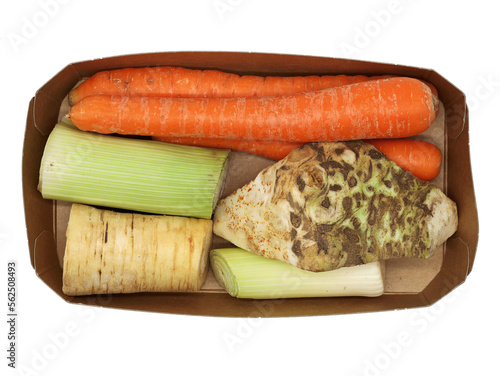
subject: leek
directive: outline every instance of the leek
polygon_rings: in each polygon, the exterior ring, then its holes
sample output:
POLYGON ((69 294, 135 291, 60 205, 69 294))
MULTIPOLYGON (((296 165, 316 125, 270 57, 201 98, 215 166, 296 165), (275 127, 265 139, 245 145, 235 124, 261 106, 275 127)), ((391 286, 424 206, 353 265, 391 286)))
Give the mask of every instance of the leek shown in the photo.
POLYGON ((147 213, 175 215, 209 219, 220 196, 226 173, 229 150, 223 150, 170 144, 156 141, 81 131, 72 126, 67 119, 63 119, 53 130, 48 138, 41 161, 39 189, 44 198, 60 200, 147 213))
POLYGON ((383 262, 375 262, 323 272, 314 272, 301 269, 281 261, 264 257, 239 248, 223 248, 210 251, 210 262, 211 268, 217 280, 231 296, 239 298, 262 299, 296 298, 311 297, 332 297, 351 296, 374 297, 382 295, 384 291, 384 275, 383 262))

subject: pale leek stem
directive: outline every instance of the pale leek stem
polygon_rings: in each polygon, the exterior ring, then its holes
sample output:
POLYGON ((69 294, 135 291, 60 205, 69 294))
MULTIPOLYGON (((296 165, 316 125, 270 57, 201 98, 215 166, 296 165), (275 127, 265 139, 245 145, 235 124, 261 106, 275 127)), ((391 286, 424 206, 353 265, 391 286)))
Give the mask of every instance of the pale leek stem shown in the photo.
POLYGON ((72 126, 67 119, 63 119, 52 131, 47 141, 41 163, 39 189, 44 198, 60 200, 147 213, 164 214, 204 218, 210 218, 220 195, 225 177, 229 150, 222 150, 171 144, 155 141, 80 131, 72 126))
POLYGON ((324 272, 313 272, 304 270, 278 260, 269 259, 238 248, 213 249, 210 254, 211 267, 216 278, 231 296, 242 298, 267 299, 313 297, 332 297, 351 296, 374 297, 382 295, 384 291, 384 271, 382 262, 376 262, 324 272))

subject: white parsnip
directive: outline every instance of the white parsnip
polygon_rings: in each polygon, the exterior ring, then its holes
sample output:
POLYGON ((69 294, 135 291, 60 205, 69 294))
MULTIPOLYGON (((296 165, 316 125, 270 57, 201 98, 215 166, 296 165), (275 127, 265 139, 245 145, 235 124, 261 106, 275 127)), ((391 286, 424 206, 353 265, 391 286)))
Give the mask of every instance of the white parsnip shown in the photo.
POLYGON ((152 292, 177 292, 198 291, 204 282, 208 268, 209 250, 212 238, 212 220, 203 219, 131 213, 121 213, 109 210, 98 209, 87 205, 73 203, 66 235, 66 245, 63 264, 63 292, 68 295, 83 295, 117 293, 152 292))

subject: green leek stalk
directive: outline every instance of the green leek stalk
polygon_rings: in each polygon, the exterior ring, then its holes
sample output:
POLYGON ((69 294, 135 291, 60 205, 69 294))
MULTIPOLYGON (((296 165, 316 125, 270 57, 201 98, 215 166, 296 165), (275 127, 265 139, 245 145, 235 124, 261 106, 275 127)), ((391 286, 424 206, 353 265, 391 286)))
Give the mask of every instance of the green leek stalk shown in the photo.
POLYGON ((262 299, 296 298, 313 297, 332 297, 351 296, 374 297, 382 295, 384 291, 384 273, 383 262, 374 262, 357 266, 345 267, 330 271, 314 272, 301 269, 281 261, 267 258, 244 250, 240 248, 223 248, 210 251, 210 265, 217 280, 231 296, 239 298, 262 299))
POLYGON ((174 215, 210 219, 220 195, 226 175, 229 150, 222 150, 171 144, 150 140, 80 131, 74 127, 68 119, 64 118, 52 131, 48 138, 41 161, 38 189, 44 198, 148 213, 174 215))

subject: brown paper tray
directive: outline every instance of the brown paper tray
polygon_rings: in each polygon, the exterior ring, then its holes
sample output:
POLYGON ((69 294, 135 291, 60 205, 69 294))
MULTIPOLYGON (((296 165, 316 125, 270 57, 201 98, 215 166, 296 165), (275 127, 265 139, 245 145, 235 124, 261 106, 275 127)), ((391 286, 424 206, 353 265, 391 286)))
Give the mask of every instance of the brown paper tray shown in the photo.
MULTIPOLYGON (((468 137, 468 116, 464 94, 433 70, 405 66, 339 59, 304 56, 250 53, 200 52, 167 52, 113 57, 70 64, 39 89, 29 105, 23 156, 23 184, 26 222, 31 262, 38 276, 53 290, 68 302, 145 311, 217 316, 294 316, 335 314, 378 311, 426 306, 440 299, 464 281, 471 270, 477 246, 478 224, 469 156, 468 137), (332 74, 358 74, 371 75, 390 74, 414 77, 429 81, 437 87, 441 102, 438 116, 428 131, 414 138, 431 141, 442 150, 444 158, 441 172, 434 182, 457 203, 459 212, 459 230, 429 260, 403 259, 386 261, 385 294, 377 298, 314 298, 265 301, 236 299, 229 296, 217 282, 210 271, 201 292, 194 293, 147 293, 85 297, 70 297, 62 294, 62 260, 65 242, 65 233, 70 204, 66 202, 44 200, 37 189, 40 162, 47 136, 56 123, 68 110, 67 93, 81 80, 100 70, 153 65, 175 65, 189 68, 216 69, 241 74, 279 75, 332 74)), ((223 196, 254 178, 258 172, 273 161, 243 153, 231 153, 229 171, 223 196)), ((214 247, 230 245, 222 239, 214 237, 214 247)))

